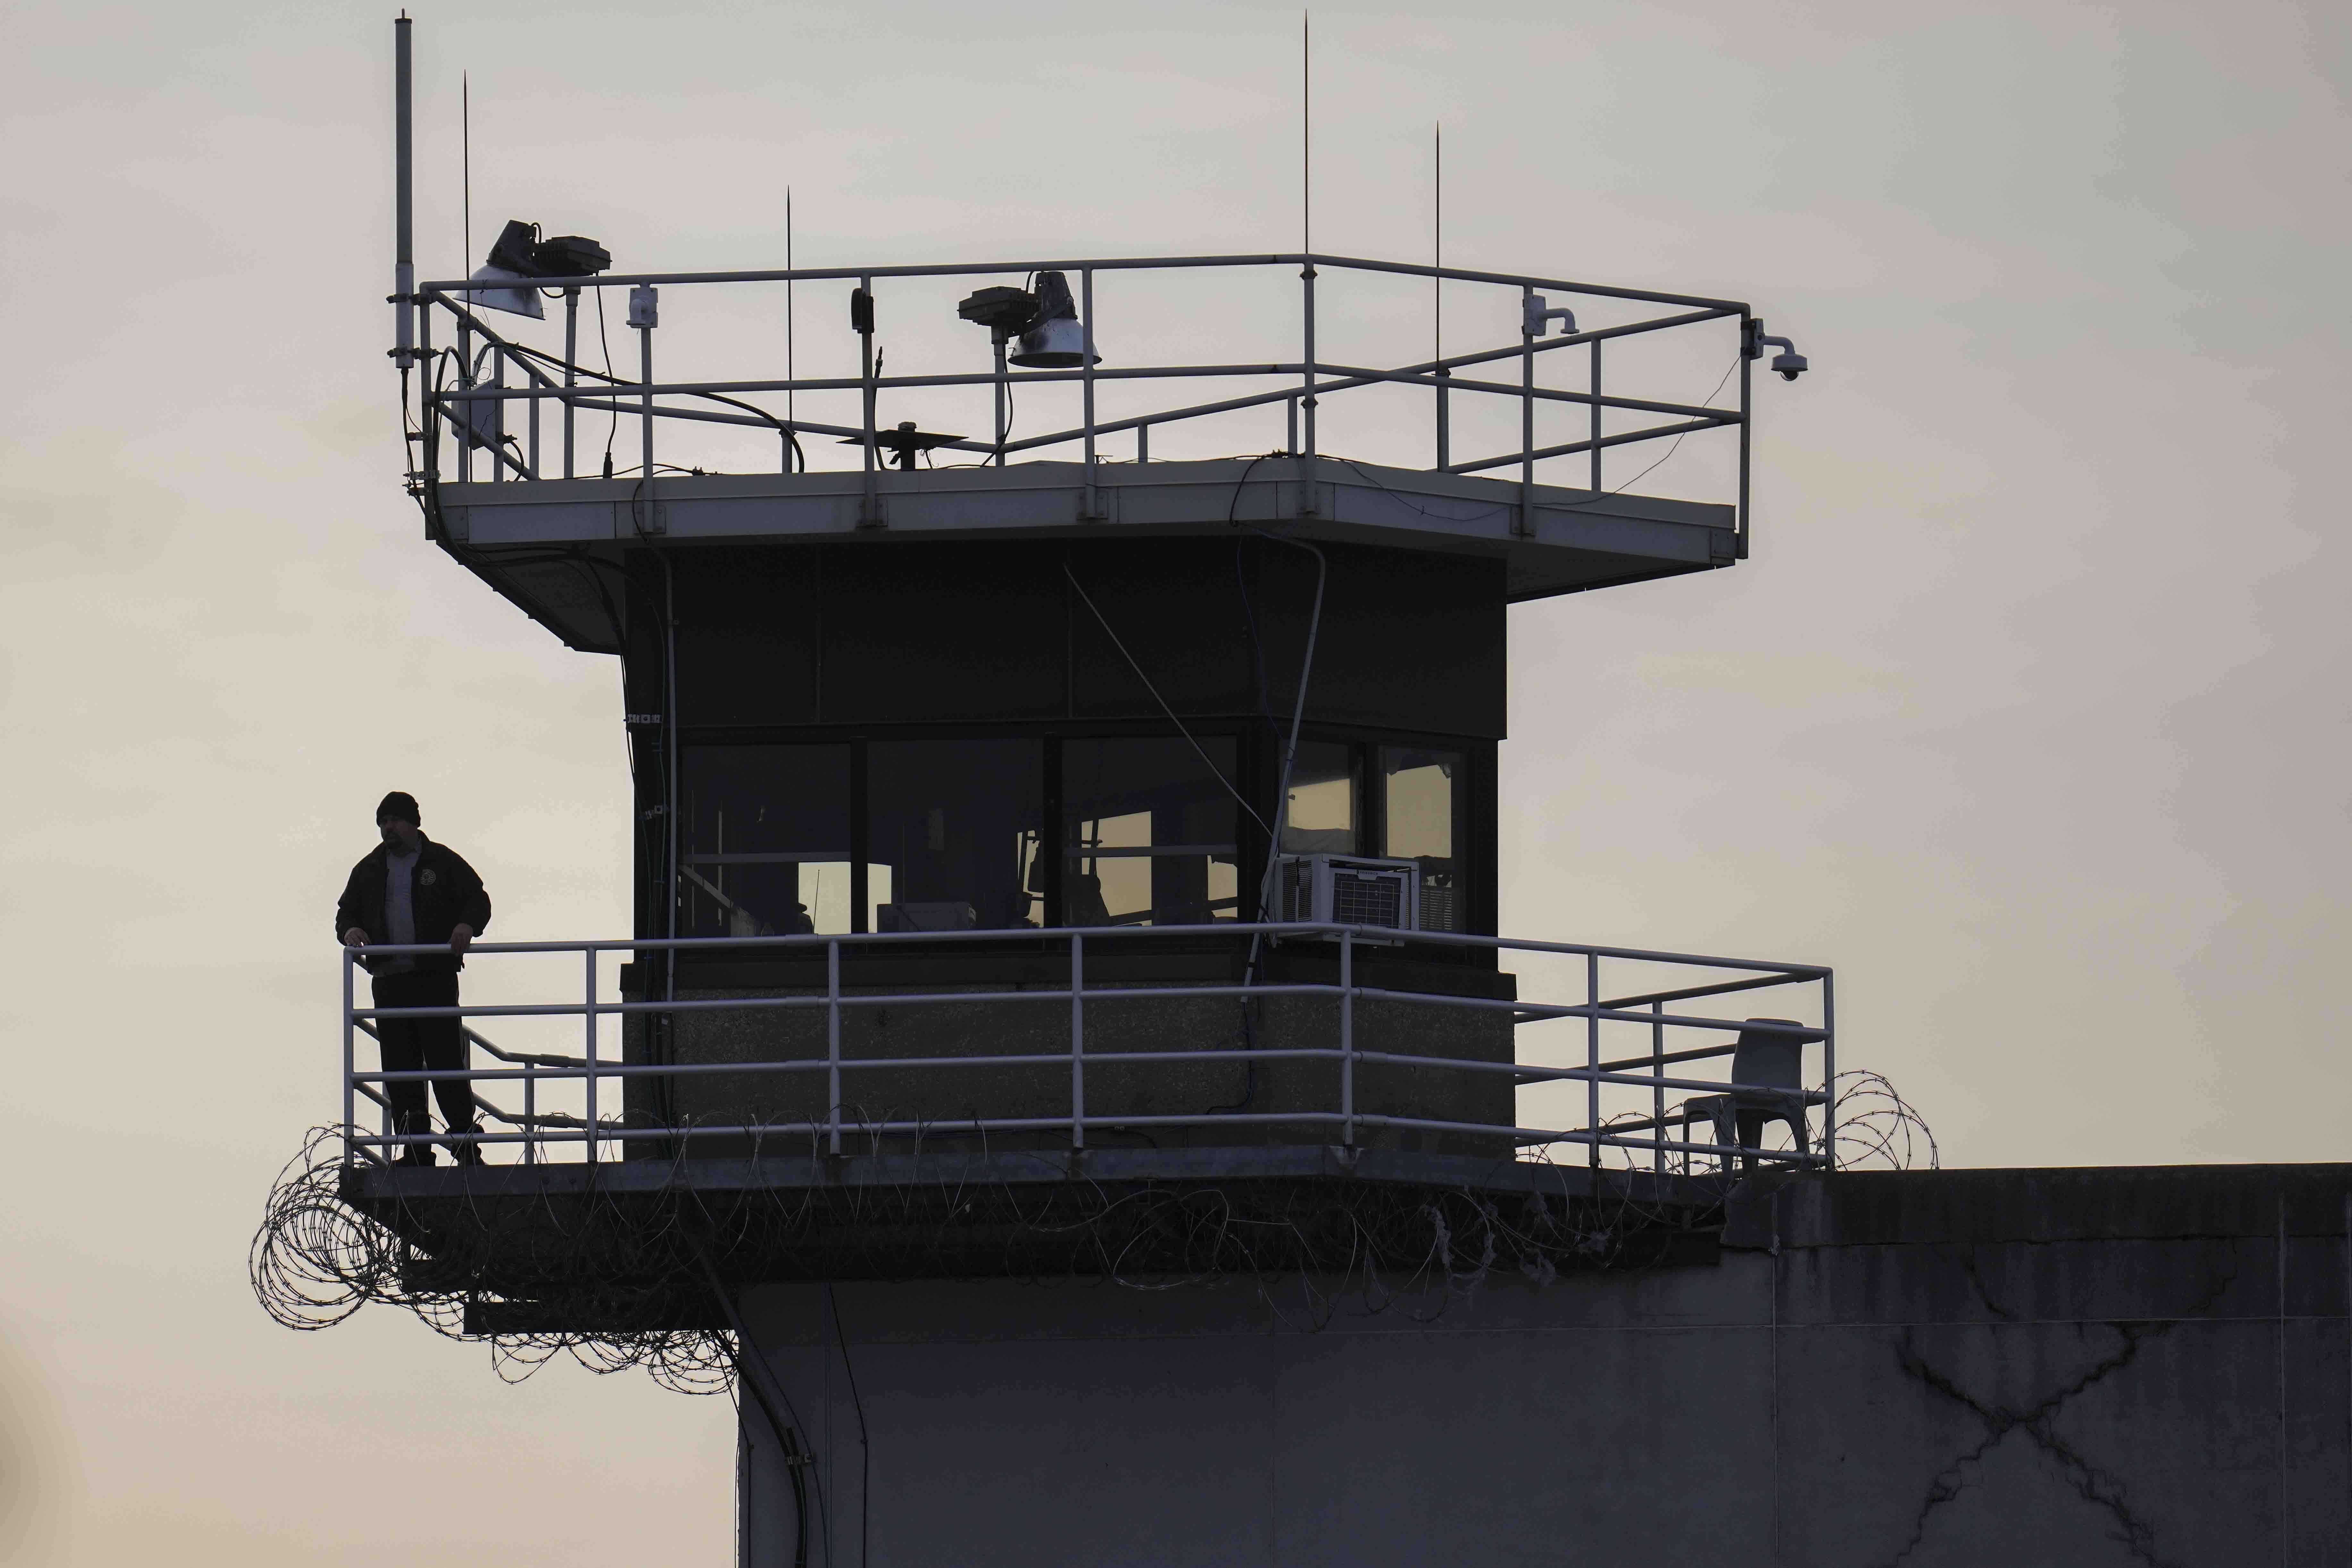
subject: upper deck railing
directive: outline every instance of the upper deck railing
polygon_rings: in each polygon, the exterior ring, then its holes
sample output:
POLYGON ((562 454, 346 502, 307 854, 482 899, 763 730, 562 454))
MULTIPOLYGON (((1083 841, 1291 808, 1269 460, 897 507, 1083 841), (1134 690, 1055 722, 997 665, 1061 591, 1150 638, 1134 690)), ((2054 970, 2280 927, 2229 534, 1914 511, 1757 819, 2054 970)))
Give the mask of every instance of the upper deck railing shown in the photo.
POLYGON ((822 439, 856 448, 870 500, 895 446, 988 466, 1045 453, 1080 461, 1090 516, 1098 463, 1151 460, 1155 435, 1178 456, 1289 455, 1517 479, 1523 521, 1542 481, 1608 493, 1607 452, 1645 447, 1623 489, 1696 437, 1730 431, 1734 448, 1706 456, 1707 480, 1747 532, 1752 365, 1769 340, 1745 303, 1539 277, 1304 253, 598 275, 530 279, 509 293, 561 303, 561 346, 528 342, 522 317, 483 309, 489 285, 432 280, 396 299, 399 363, 418 370, 404 396, 415 451, 410 483, 422 494, 446 480, 518 481, 634 474, 647 493, 670 473, 811 470, 822 439), (957 320, 953 290, 976 282, 1024 280, 1052 270, 1070 279, 1087 349, 1074 368, 1021 369, 1007 364, 1005 338, 957 320), (770 374, 656 377, 656 331, 665 359, 733 366, 758 355, 770 374), (1433 352, 1399 361, 1374 347, 1427 329, 1433 352), (613 367, 613 336, 635 331, 635 374, 613 367), (1438 320, 1486 346, 1442 353, 1438 320), (1417 425, 1427 431, 1427 464, 1400 458, 1417 425), (799 357, 841 358, 836 374, 797 374, 799 357), (720 433, 766 432, 765 449, 716 442, 720 433), (955 430, 913 431, 902 413, 955 430), (606 305, 615 289, 634 300, 625 315, 606 305), (623 420, 637 437, 613 459, 623 420), (1017 432, 1043 406, 1045 429, 1017 432), (820 331, 795 329, 813 305, 820 331), (851 289, 865 303, 836 314, 851 289), (1229 384, 1205 401, 1192 387, 1229 384), (1736 401, 1717 403, 1737 375, 1736 401))
MULTIPOLYGON (((341 953, 341 1114, 346 1164, 380 1163, 404 1147, 442 1143, 534 1164, 555 1158, 591 1162, 679 1137, 775 1139, 805 1153, 856 1154, 872 1140, 946 1134, 1046 1134, 1083 1151, 1092 1131, 1259 1127, 1275 1142, 1356 1146, 1377 1130, 1477 1136, 1536 1160, 1580 1146, 1588 1164, 1645 1160, 1656 1170, 1731 1169, 1735 1163, 1811 1166, 1835 1163, 1838 1132, 1832 973, 1821 966, 1434 932, 1411 933, 1410 943, 1509 954, 1521 988, 1559 989, 1556 999, 1496 998, 1364 981, 1364 963, 1397 950, 1399 932, 1342 924, 1224 924, 1153 929, 1141 941, 1257 937, 1336 960, 1336 978, 1318 983, 1244 976, 1239 982, 1106 983, 1089 973, 1088 952, 1139 941, 1133 928, 474 944, 468 959, 578 963, 563 1000, 490 1000, 453 1008, 364 1006, 356 986, 362 958, 447 952, 446 948, 380 946, 341 953), (1252 1006, 1279 996, 1328 998, 1336 1016, 1323 1038, 1290 1033, 1273 1049, 1210 1045, 1179 1049, 1088 1049, 1088 1006, 1213 997, 1252 1006), (1270 1110, 1143 1115, 1088 1107, 1088 1068, 1180 1071, 1190 1063, 1264 1064, 1280 1060, 1330 1063, 1328 1095, 1270 1110), (861 1009, 941 1005, 1060 1009, 1066 1018, 1066 1048, 933 1057, 861 1055, 845 1040, 845 1017, 861 1009), (867 1116, 858 1109, 856 1079, 875 1069, 944 1074, 1040 1067, 1067 1072, 1067 1107, 1053 1114, 913 1120, 867 1116), (623 1060, 604 1024, 616 1018, 782 1012, 822 1015, 824 1047, 774 1059, 654 1063, 623 1060), (814 1115, 722 1124, 645 1112, 616 1113, 614 1090, 634 1081, 806 1074, 825 1085, 814 1115), (1529 1062, 1526 1045, 1501 1060, 1364 1047, 1358 1008, 1385 1004, 1507 1017, 1518 1035, 1570 1033, 1566 1062, 1529 1062), (712 997, 623 1000, 608 983, 607 955, 666 954, 741 959, 823 956, 823 983, 712 997), (844 962, 1011 941, 1067 963, 1060 984, 984 987, 844 982, 844 962), (1514 1118, 1487 1123, 1364 1108, 1357 1094, 1361 1072, 1381 1067, 1506 1078, 1517 1090, 1514 1118), (362 1063, 359 1042, 386 1018, 454 1016, 495 1066, 389 1073, 362 1063), (482 1123, 436 1134, 394 1130, 385 1084, 456 1078, 473 1082, 482 1123), (474 1028, 490 1018, 549 1027, 577 1019, 578 1054, 500 1048, 474 1028), (1758 1043, 1801 1051, 1805 1071, 1767 1082, 1734 1082, 1730 1061, 1758 1043), (1741 1120, 1759 1114, 1809 1128, 1803 1149, 1762 1147, 1741 1120), (1726 999, 1763 991, 1789 1017, 1761 1019, 1713 1011, 1726 999)), ((478 971, 468 986, 497 985, 478 971)))

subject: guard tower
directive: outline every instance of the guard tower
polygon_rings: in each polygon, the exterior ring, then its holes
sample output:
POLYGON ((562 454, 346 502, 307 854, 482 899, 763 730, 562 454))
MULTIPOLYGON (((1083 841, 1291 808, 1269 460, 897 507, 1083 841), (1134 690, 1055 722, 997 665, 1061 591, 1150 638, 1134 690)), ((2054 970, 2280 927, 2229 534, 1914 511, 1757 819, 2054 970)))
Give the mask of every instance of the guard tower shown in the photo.
MULTIPOLYGON (((1806 368, 1740 301, 1321 254, 1040 258, 705 273, 629 272, 625 237, 548 237, 518 221, 468 277, 416 279, 410 213, 409 25, 400 23, 395 362, 425 538, 581 654, 622 660, 635 803, 633 932, 477 945, 467 1012, 486 1110, 480 1167, 394 1168, 397 1150, 346 962, 344 1111, 325 1170, 383 1266, 351 1289, 415 1304, 471 1333, 741 1377, 744 1563, 1238 1561, 1230 1531, 1183 1525, 1208 1461, 1246 1474, 1265 1436, 1248 1402, 1318 1363, 1311 1347, 1142 1362, 1116 1351, 1170 1312, 1209 1338, 1328 1319, 1334 1293, 1446 1289, 1473 1271, 1705 1261, 1727 1173, 1822 1166, 1838 1146, 1830 972, 1814 965, 1628 951, 1497 931, 1496 755, 1507 731, 1506 619, 1513 604, 1734 566, 1747 557, 1753 367, 1806 368), (1129 1446, 1099 1482, 1083 1549, 1030 1552, 1087 1443, 1129 1446), (495 992, 498 963, 571 953, 562 992, 495 992), (525 1050, 502 1034, 554 1018, 577 1044, 525 1050), (864 1425, 877 1402, 929 1436, 896 1439, 864 1425), (1224 1405, 1174 1384, 1211 1363, 1224 1405), (1414 350, 1442 307, 1456 342, 1414 350)), ((1347 1397, 1374 1373, 1322 1364, 1347 1397)))

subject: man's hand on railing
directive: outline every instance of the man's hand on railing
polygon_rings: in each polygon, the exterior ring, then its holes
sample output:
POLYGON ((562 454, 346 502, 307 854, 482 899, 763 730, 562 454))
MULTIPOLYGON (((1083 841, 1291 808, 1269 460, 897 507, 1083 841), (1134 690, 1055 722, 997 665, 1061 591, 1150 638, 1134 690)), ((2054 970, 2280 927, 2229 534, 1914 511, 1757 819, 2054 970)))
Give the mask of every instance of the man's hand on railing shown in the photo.
POLYGON ((356 949, 367 946, 367 936, 365 931, 362 928, 355 926, 347 931, 343 935, 343 942, 346 947, 356 949))
POLYGON ((475 932, 471 927, 462 922, 453 927, 449 942, 450 951, 456 954, 462 955, 474 938, 475 932))

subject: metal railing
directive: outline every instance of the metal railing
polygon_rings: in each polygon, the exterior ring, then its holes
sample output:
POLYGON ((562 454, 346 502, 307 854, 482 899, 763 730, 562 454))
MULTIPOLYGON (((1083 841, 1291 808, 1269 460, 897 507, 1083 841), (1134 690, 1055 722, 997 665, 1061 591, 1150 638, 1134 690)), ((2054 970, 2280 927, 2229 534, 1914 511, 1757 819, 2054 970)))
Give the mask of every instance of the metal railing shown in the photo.
MULTIPOLYGON (((530 347, 467 304, 488 286, 440 279, 395 297, 399 363, 423 367, 409 415, 423 447, 411 481, 423 489, 449 477, 471 482, 477 450, 488 457, 489 480, 576 477, 580 412, 638 422, 637 473, 647 487, 661 470, 688 471, 655 434, 663 421, 767 429, 780 437, 779 467, 808 468, 798 436, 826 436, 860 447, 869 508, 893 433, 877 423, 877 399, 919 389, 986 389, 992 438, 941 437, 926 448, 965 454, 999 467, 1011 456, 1075 446, 1084 465, 1087 515, 1096 515, 1095 486, 1105 437, 1132 434, 1134 462, 1150 462, 1153 430, 1255 408, 1283 415, 1280 453, 1311 460, 1325 454, 1324 401, 1381 386, 1417 388, 1428 395, 1434 473, 1463 475, 1517 469, 1522 531, 1531 527, 1538 464, 1581 458, 1583 489, 1603 494, 1605 451, 1728 427, 1738 432, 1736 523, 1746 537, 1751 365, 1764 342, 1761 324, 1741 302, 1545 278, 1307 253, 1042 260, 919 266, 635 274, 532 279, 520 285, 563 301, 562 351, 530 347), (637 311, 638 374, 632 378, 581 363, 579 315, 583 296, 595 298, 601 340, 606 340, 604 290, 852 283, 868 300, 857 375, 657 380, 653 370, 654 310, 637 311), (1087 352, 1075 369, 1010 369, 1000 333, 989 371, 885 374, 871 323, 877 284, 934 279, 1017 278, 1058 270, 1074 279, 1087 352), (1104 367, 1096 362, 1097 306, 1117 302, 1097 279, 1170 273, 1182 280, 1291 267, 1298 270, 1297 353, 1261 361, 1104 367), (1318 279, 1324 275, 1404 278, 1506 293, 1517 341, 1381 366, 1334 361, 1318 353, 1318 279), (1737 331, 1702 363, 1738 370, 1737 407, 1629 395, 1606 390, 1603 345, 1706 330, 1721 321, 1737 331), (1275 382, 1227 396, 1105 417, 1097 408, 1097 392, 1147 382, 1275 382), (1453 447, 1455 398, 1498 399, 1517 405, 1517 447, 1457 458, 1453 447), (1081 398, 1078 422, 1015 439, 1006 412, 1020 388, 1076 384, 1081 398), (1571 439, 1538 442, 1538 411, 1557 405, 1586 413, 1571 439), (797 418, 792 398, 856 397, 853 420, 797 418), (1633 319, 1583 329, 1554 295, 1576 300, 1588 314, 1632 306, 1633 319), (1578 363, 1577 385, 1549 385, 1538 372, 1555 363, 1578 363), (542 448, 542 406, 554 405, 561 458, 542 448), (444 475, 444 431, 456 437, 455 475, 444 475), (1518 371, 1516 379, 1482 379, 1473 373, 1485 366, 1518 371), (518 404, 525 415, 518 436, 506 415, 518 404), (751 400, 782 395, 785 414, 751 400), (435 347, 436 321, 455 349, 435 347)), ((1171 315, 1169 300, 1151 299, 1133 320, 1171 315)))
POLYGON ((1053 1133, 1083 1151, 1090 1129, 1262 1126, 1325 1129, 1340 1147, 1357 1147, 1371 1129, 1487 1138, 1543 1159, 1558 1145, 1580 1146, 1597 1168, 1605 1151, 1690 1173, 1695 1159, 1727 1171, 1734 1161, 1815 1167, 1834 1162, 1837 1110, 1832 972, 1820 966, 1424 931, 1410 933, 1410 944, 1509 952, 1521 970, 1565 964, 1577 1000, 1506 999, 1362 983, 1360 959, 1395 952, 1400 932, 1356 926, 1291 922, 1154 928, 1144 940, 1253 936, 1337 959, 1336 979, 1145 984, 1088 980, 1088 942, 1110 939, 1130 952, 1139 938, 1133 928, 475 943, 467 957, 580 954, 582 986, 570 1000, 398 1007, 362 1006, 355 984, 364 959, 448 953, 445 946, 380 946, 341 952, 341 1091, 345 1163, 379 1163, 411 1145, 514 1151, 528 1164, 568 1152, 589 1163, 610 1157, 606 1146, 687 1138, 803 1136, 820 1152, 839 1156, 872 1137, 945 1133, 1053 1133), (1259 1048, 1125 1049, 1088 1056, 1087 1004, 1200 998, 1332 998, 1337 1017, 1328 1041, 1259 1048), (1118 1066, 1322 1060, 1338 1067, 1330 1100, 1274 1110, 1144 1115, 1088 1110, 1088 1062, 1118 1066), (845 1048, 844 1016, 858 1009, 944 1005, 1067 1005, 1067 1050, 924 1057, 858 1056, 845 1048), (1042 1067, 1067 1069, 1067 1112, 1051 1115, 872 1121, 857 1113, 845 1082, 874 1068, 933 1072, 1042 1067), (785 1059, 647 1063, 617 1058, 600 1034, 600 1021, 617 1017, 822 1011, 824 1048, 785 1059), (1553 1065, 1366 1048, 1356 1016, 1360 1002, 1507 1016, 1515 1032, 1563 1025, 1581 1037, 1580 1061, 1553 1065), (824 983, 755 994, 625 1001, 601 992, 604 954, 770 955, 823 952, 824 983), (845 990, 843 957, 1008 941, 1066 951, 1066 981, 1045 988, 955 989, 905 985, 845 990), (613 1111, 616 1084, 746 1075, 824 1075, 824 1111, 812 1117, 722 1125, 613 1111), (1386 1067, 1506 1077, 1522 1095, 1569 1100, 1559 1125, 1470 1121, 1363 1108, 1357 1095, 1361 1069, 1386 1067), (498 1067, 387 1071, 362 1067, 358 1042, 383 1019, 453 1017, 498 1067), (396 1131, 386 1084, 468 1079, 480 1113, 509 1130, 396 1131), (1819 1073, 1797 1087, 1695 1076, 1690 1064, 1729 1058, 1744 1037, 1818 1046, 1819 1073), (472 1027, 477 1019, 581 1019, 578 1056, 500 1050, 472 1027), (1803 1152, 1766 1149, 1722 1136, 1734 1110, 1819 1121, 1803 1152), (1809 1019, 1753 1019, 1696 1011, 1692 1005, 1763 991, 1809 1019), (1605 972, 1630 968, 1655 977, 1723 971, 1730 976, 1612 995, 1605 972), (519 1086, 520 1111, 494 1106, 481 1090, 519 1086), (1641 1051, 1613 1056, 1603 1045, 1629 1034, 1644 1043, 1641 1051), (362 1131, 362 1102, 379 1111, 380 1131, 362 1131), (547 1108, 550 1090, 565 1091, 577 1110, 547 1108), (1691 1134, 1703 1121, 1715 1136, 1691 1134))

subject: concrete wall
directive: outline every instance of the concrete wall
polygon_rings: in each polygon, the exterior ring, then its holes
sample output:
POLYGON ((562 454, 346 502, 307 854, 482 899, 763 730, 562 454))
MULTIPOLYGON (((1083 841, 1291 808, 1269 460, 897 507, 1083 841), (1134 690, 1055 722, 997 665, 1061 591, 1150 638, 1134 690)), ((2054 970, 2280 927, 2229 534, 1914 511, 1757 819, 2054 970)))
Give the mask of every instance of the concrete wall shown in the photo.
MULTIPOLYGON (((742 1306, 813 1448, 831 1523, 812 1521, 810 1562, 894 1565, 1291 1565, 1676 1562, 1912 1565, 2342 1563, 2352 1551, 2352 1381, 2344 1232, 2352 1167, 2125 1172, 1995 1172, 1797 1177, 1738 1194, 1719 1265, 1530 1279, 1517 1275, 1381 1298, 1362 1280, 1218 1282, 1151 1292, 1092 1281, 753 1287, 742 1306)), ((789 1564, 793 1510, 772 1438, 749 1399, 744 1563, 789 1564)))

